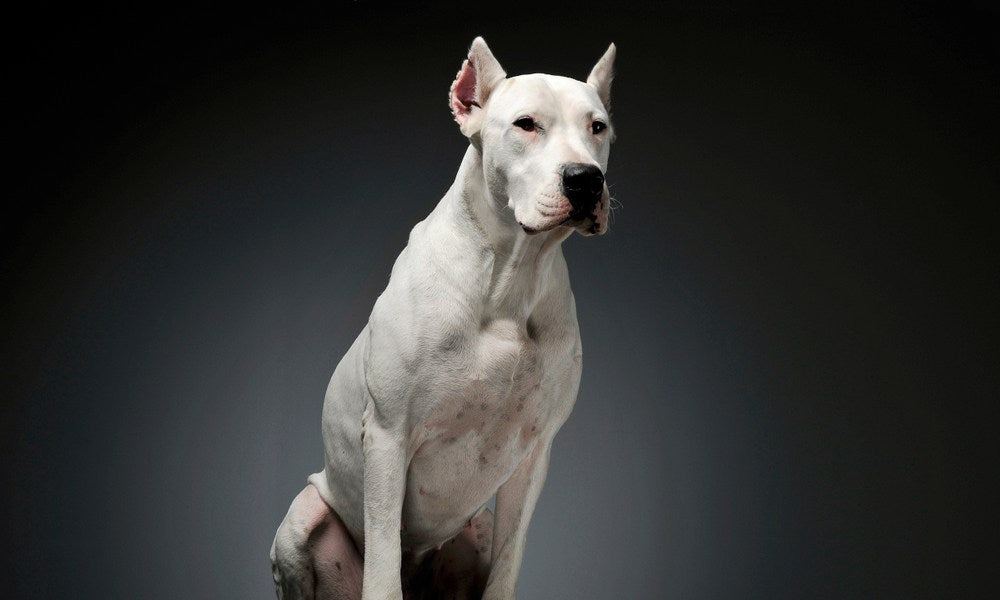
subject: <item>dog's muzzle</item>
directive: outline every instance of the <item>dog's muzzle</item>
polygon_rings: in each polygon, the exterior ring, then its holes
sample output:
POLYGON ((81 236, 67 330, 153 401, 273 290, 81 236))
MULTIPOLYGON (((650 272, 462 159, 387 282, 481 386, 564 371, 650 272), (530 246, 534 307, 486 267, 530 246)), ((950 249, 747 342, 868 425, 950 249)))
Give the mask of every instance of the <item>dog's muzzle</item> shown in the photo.
POLYGON ((562 192, 568 199, 572 207, 569 217, 570 220, 580 220, 594 216, 595 210, 603 194, 605 178, 600 168, 594 165, 581 163, 569 163, 563 167, 562 176, 562 192))

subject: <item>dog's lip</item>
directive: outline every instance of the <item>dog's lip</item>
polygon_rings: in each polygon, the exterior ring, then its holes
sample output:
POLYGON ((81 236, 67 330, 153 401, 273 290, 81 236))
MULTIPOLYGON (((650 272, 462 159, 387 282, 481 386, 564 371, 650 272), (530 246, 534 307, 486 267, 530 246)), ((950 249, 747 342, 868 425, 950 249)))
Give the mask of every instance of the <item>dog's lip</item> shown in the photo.
POLYGON ((591 213, 585 215, 568 217, 559 225, 567 225, 579 229, 584 227, 591 228, 596 225, 598 221, 598 217, 596 213, 591 213))
POLYGON ((598 217, 596 213, 592 213, 584 215, 569 215, 560 221, 539 228, 531 227, 518 220, 518 224, 527 235, 535 235, 555 229, 559 227, 567 227, 578 230, 582 232, 587 231, 594 233, 598 226, 598 217))
POLYGON ((567 217, 561 221, 550 224, 540 228, 533 228, 519 222, 519 224, 527 235, 535 235, 541 233, 550 231, 563 226, 578 228, 583 223, 575 224, 570 222, 574 220, 570 217, 567 217))
POLYGON ((537 229, 526 225, 522 222, 518 221, 518 224, 526 234, 531 235, 535 235, 542 232, 549 230, 547 229, 537 229))

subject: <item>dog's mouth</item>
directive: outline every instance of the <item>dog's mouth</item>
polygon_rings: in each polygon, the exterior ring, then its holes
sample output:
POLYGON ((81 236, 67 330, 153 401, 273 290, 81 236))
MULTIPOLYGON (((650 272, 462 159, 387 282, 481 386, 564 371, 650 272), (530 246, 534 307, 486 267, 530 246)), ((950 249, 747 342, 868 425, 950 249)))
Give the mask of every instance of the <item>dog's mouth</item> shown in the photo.
POLYGON ((541 227, 532 227, 519 222, 520 227, 528 235, 534 235, 552 230, 561 227, 565 227, 575 230, 585 236, 600 235, 606 232, 607 228, 605 224, 599 220, 596 214, 590 214, 583 217, 568 217, 561 221, 557 222, 541 227))
POLYGON ((534 214, 530 213, 524 218, 517 219, 517 223, 527 235, 535 235, 559 228, 567 228, 578 232, 586 236, 604 234, 607 230, 607 212, 608 200, 606 194, 596 204, 586 207, 572 207, 567 199, 563 197, 560 203, 543 202, 535 207, 534 214))
POLYGON ((585 236, 600 235, 607 231, 607 199, 605 195, 595 206, 582 210, 574 210, 558 225, 570 227, 585 236))
POLYGON ((571 227, 584 236, 601 235, 607 231, 609 198, 606 188, 595 203, 582 206, 574 206, 564 221, 559 225, 571 227))
POLYGON ((568 224, 576 230, 576 231, 585 236, 600 235, 606 232, 607 228, 605 223, 598 219, 597 214, 591 214, 584 218, 568 224))

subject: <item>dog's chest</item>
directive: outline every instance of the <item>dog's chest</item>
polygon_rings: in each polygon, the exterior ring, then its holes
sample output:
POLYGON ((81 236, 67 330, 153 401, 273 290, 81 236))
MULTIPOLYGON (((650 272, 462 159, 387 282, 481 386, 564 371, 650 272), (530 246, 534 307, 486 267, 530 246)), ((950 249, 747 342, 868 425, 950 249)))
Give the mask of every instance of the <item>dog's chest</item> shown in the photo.
POLYGON ((494 320, 462 343, 470 351, 458 369, 448 369, 447 393, 438 399, 419 425, 419 442, 410 463, 407 479, 407 494, 404 525, 410 533, 422 538, 439 532, 418 530, 429 528, 446 530, 459 527, 486 502, 531 450, 552 411, 545 399, 546 358, 540 344, 529 335, 526 326, 510 320, 494 320))
POLYGON ((491 454, 498 452, 497 446, 513 438, 514 431, 527 423, 530 428, 523 432, 524 443, 531 435, 530 425, 540 418, 539 394, 543 381, 543 362, 538 343, 529 337, 525 327, 510 320, 496 320, 483 327, 471 341, 471 352, 466 366, 456 373, 456 379, 450 387, 454 392, 440 399, 424 423, 425 440, 472 449, 479 443, 483 459, 478 462, 489 464, 491 454))

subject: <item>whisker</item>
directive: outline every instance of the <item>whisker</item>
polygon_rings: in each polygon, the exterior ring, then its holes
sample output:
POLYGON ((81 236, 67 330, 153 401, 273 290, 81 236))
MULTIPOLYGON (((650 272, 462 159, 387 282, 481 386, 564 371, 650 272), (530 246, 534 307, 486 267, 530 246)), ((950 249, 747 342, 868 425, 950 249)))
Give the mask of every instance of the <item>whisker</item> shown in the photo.
POLYGON ((623 204, 617 199, 615 197, 609 196, 609 221, 613 224, 615 221, 617 211, 623 208, 623 204))

